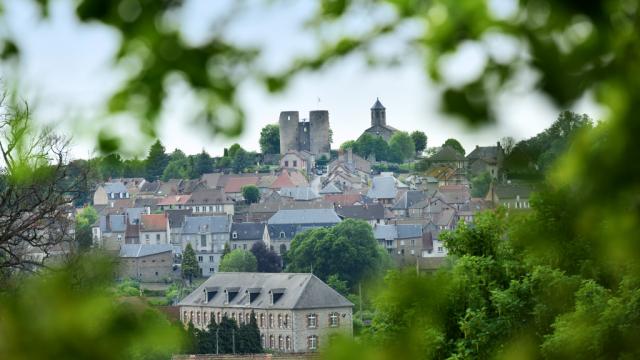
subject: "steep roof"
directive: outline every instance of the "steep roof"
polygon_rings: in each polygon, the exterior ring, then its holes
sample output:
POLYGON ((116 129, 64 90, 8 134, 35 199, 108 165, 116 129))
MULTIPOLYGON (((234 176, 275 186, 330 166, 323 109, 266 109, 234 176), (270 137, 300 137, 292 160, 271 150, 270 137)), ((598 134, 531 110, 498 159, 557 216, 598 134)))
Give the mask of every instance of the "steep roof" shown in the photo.
POLYGON ((222 204, 226 204, 233 202, 229 199, 224 191, 219 189, 201 189, 192 193, 186 204, 191 205, 201 205, 222 204))
POLYGON ((100 216, 99 223, 100 228, 101 232, 124 232, 126 228, 125 215, 119 215, 112 214, 100 216))
POLYGON ((422 201, 427 197, 424 192, 416 190, 409 190, 402 194, 402 195, 398 201, 396 201, 392 208, 396 210, 405 210, 422 201))
POLYGON ((159 200, 157 204, 159 206, 179 205, 183 205, 187 203, 191 196, 192 195, 169 195, 159 200))
POLYGON ((319 191, 319 194, 340 194, 343 192, 334 182, 330 182, 319 191))
POLYGON ((307 201, 316 199, 321 197, 313 191, 310 187, 288 187, 286 188, 281 188, 279 192, 281 196, 293 198, 294 200, 307 201))
POLYGON ((106 182, 103 187, 107 194, 108 193, 126 193, 128 192, 126 186, 121 182, 106 182))
POLYGON ((382 219, 385 217, 384 206, 378 202, 374 204, 354 205, 345 205, 347 206, 339 205, 335 206, 335 210, 338 215, 343 218, 347 218, 367 220, 373 220, 382 219))
POLYGON ((209 188, 215 188, 219 187, 219 181, 221 177, 224 174, 220 173, 209 173, 205 174, 202 174, 201 178, 200 178, 203 183, 209 188))
POLYGON ((227 193, 239 193, 242 191, 242 187, 249 185, 257 185, 259 181, 259 177, 232 177, 227 180, 223 190, 227 193))
POLYGON ((140 225, 141 225, 140 231, 166 231, 167 227, 167 214, 142 214, 141 219, 140 225))
POLYGON ((187 216, 185 218, 182 232, 186 234, 197 234, 202 232, 211 233, 228 233, 230 225, 229 220, 227 216, 199 216, 195 217, 187 216))
POLYGON ((385 109, 385 108, 379 100, 380 99, 376 98, 376 102, 373 105, 371 109, 385 109))
POLYGON ((352 303, 312 274, 298 273, 231 273, 219 272, 214 274, 193 292, 177 304, 183 306, 229 307, 248 308, 299 309, 334 308, 343 307, 353 307, 352 303), (233 289, 238 294, 227 303, 225 289, 233 289), (282 296, 273 304, 271 304, 271 292, 281 292, 282 296), (250 292, 259 293, 248 306, 250 292), (214 294, 212 298, 205 302, 206 291, 214 294))
POLYGON ((372 185, 367 194, 368 197, 376 199, 384 199, 395 198, 397 194, 396 183, 395 178, 391 176, 378 176, 373 178, 372 185))
POLYGON ((231 240, 261 240, 264 233, 265 223, 232 223, 230 233, 236 233, 237 237, 234 239, 232 236, 231 240))
POLYGON ((170 228, 179 228, 184 225, 185 217, 192 215, 193 209, 172 209, 168 210, 164 210, 168 217, 170 228))
POLYGON ((123 244, 120 249, 119 257, 132 258, 137 258, 147 256, 154 255, 166 252, 172 252, 174 247, 170 244, 123 244))
POLYGON ((443 146, 441 149, 429 158, 430 161, 446 162, 447 161, 464 161, 465 157, 453 148, 449 146, 443 146))
POLYGON ((340 219, 332 207, 329 209, 304 209, 284 210, 280 210, 269 219, 268 224, 336 224, 340 222, 340 219))

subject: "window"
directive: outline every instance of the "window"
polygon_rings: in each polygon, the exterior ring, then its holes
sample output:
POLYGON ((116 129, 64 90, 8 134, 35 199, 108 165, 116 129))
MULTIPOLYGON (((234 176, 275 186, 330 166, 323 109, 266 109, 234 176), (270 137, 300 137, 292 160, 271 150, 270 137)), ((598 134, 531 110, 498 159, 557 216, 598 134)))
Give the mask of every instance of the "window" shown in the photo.
POLYGON ((199 310, 196 314, 196 319, 197 319, 196 321, 199 326, 200 322, 200 314, 199 310))
POLYGON ((285 315, 284 322, 284 328, 288 328, 289 320, 289 315, 287 315, 289 314, 285 315))
POLYGON ((247 248, 247 244, 243 244, 243 249, 246 250, 247 248))
POLYGON ((265 348, 266 348, 266 342, 265 335, 261 335, 261 339, 262 347, 265 348))
POLYGON ((265 318, 264 314, 260 314, 259 326, 260 328, 264 328, 264 322, 265 318))
POLYGON ((236 314, 234 311, 232 314, 232 318, 235 322, 236 318, 236 314))
POLYGON ((280 238, 285 238, 286 235, 284 231, 281 231, 280 234, 280 238))
POLYGON ((441 253, 443 252, 443 247, 438 247, 438 252, 441 253))
POLYGON ((313 335, 308 337, 308 349, 311 350, 316 350, 318 345, 317 336, 313 335))
POLYGON ((209 272, 214 273, 215 272, 215 268, 209 268, 209 272))
POLYGON ((202 262, 203 260, 203 256, 198 256, 198 262, 202 262))
POLYGON ((156 240, 159 241, 160 241, 160 234, 156 234, 156 240))
POLYGON ((237 232, 234 231, 232 234, 232 238, 235 239, 237 239, 237 232))
POLYGON ((219 312, 218 311, 216 316, 217 318, 217 323, 219 324, 221 321, 221 313, 219 312))
POLYGON ((150 235, 149 234, 145 234, 145 239, 148 240, 150 239, 150 235))
POLYGON ((278 328, 282 328, 283 321, 282 323, 283 318, 282 320, 282 315, 280 314, 278 314, 278 328))
POLYGON ((233 247, 234 250, 237 249, 237 244, 234 244, 233 247))
POLYGON ((207 322, 207 313, 205 312, 203 312, 203 324, 205 325, 209 324, 207 322))
POLYGON ((297 167, 297 161, 295 160, 293 160, 293 167, 297 167))
POLYGON ((206 235, 202 234, 204 235, 199 236, 202 238, 200 238, 201 242, 201 247, 206 247, 207 245, 206 235))
POLYGON ((275 346, 275 342, 274 337, 272 334, 270 337, 269 346, 270 348, 274 348, 275 346))
POLYGON ((210 262, 214 262, 214 256, 210 255, 212 256, 209 256, 209 260, 210 262))
POLYGON ((273 314, 269 314, 269 328, 273 328, 274 326, 274 321, 273 314))
POLYGON ((291 350, 291 341, 290 336, 286 336, 286 350, 291 350))
POLYGON ((415 246, 415 239, 411 239, 411 240, 410 243, 411 241, 411 246, 415 246))
POLYGON ((280 350, 284 350, 284 340, 282 335, 280 335, 278 339, 278 349, 280 350))
POLYGON ((183 321, 184 323, 188 323, 188 317, 187 313, 188 315, 187 311, 184 311, 183 316, 183 321))
POLYGON ((331 327, 335 327, 339 326, 339 314, 336 312, 332 312, 334 313, 330 313, 329 318, 329 323, 331 327))
POLYGON ((245 314, 245 323, 248 324, 250 323, 251 318, 250 314, 245 314))
POLYGON ((400 240, 400 245, 403 246, 405 245, 405 241, 404 240, 400 240))
POLYGON ((289 162, 285 160, 284 164, 286 164, 283 166, 288 167, 289 166, 289 162))
POLYGON ((308 314, 307 317, 307 324, 309 328, 315 328, 317 325, 317 318, 316 314, 308 314))

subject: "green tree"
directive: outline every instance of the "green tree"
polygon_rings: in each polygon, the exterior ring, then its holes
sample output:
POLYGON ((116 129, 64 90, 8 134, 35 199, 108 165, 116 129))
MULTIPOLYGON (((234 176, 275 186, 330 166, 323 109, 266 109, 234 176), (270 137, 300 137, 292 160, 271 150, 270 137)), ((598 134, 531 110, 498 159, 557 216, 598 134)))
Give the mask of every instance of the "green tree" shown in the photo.
POLYGON ((166 167, 164 168, 161 179, 164 181, 168 181, 172 179, 186 179, 190 178, 190 174, 192 171, 192 167, 189 160, 183 152, 178 149, 171 154, 170 159, 166 167))
POLYGON ((243 150, 245 150, 237 143, 233 143, 229 148, 226 154, 223 155, 226 156, 227 156, 233 159, 234 158, 235 158, 238 151, 243 150))
POLYGON ((269 124, 262 128, 260 133, 260 137, 259 141, 261 152, 264 154, 280 154, 280 142, 279 125, 275 124, 269 124))
POLYGON ((251 166, 254 156, 243 149, 239 148, 232 154, 234 154, 231 166, 235 173, 239 173, 243 172, 247 167, 251 166))
POLYGON ((345 151, 348 149, 353 149, 356 143, 356 141, 354 140, 348 140, 341 144, 339 148, 340 150, 345 151))
POLYGON ((250 204, 259 202, 260 198, 260 192, 258 188, 254 185, 248 185, 242 187, 242 194, 245 201, 246 202, 250 204))
POLYGON ((250 250, 255 257, 257 261, 257 272, 277 273, 282 271, 282 259, 274 250, 268 249, 264 242, 260 241, 256 241, 252 246, 250 250))
POLYGON ((492 180, 493 180, 489 172, 485 171, 486 172, 481 173, 471 179, 471 195, 474 197, 479 197, 484 198, 487 194, 489 190, 492 180))
POLYGON ((427 137, 425 133, 421 131, 413 131, 410 135, 414 143, 414 145, 416 153, 420 154, 426 149, 427 141, 427 137))
POLYGON ((235 249, 228 254, 221 260, 219 268, 221 272, 257 272, 257 262, 256 258, 250 251, 241 249, 235 249))
POLYGON ((407 132, 397 131, 392 136, 389 141, 389 148, 395 162, 402 163, 406 161, 415 157, 416 152, 413 139, 407 132))
POLYGON ((202 174, 211 173, 213 172, 213 160, 209 154, 203 150, 197 156, 196 154, 195 163, 193 167, 195 178, 200 177, 202 174))
POLYGON ((237 352, 245 354, 257 354, 262 353, 263 349, 262 350, 260 331, 257 324, 257 320, 253 311, 252 311, 249 323, 245 323, 239 326, 238 335, 238 342, 237 340, 238 348, 237 352))
POLYGON ((91 228, 94 223, 98 220, 98 214, 96 210, 91 206, 87 206, 80 211, 76 215, 76 221, 75 232, 76 240, 78 247, 82 250, 87 250, 92 246, 93 242, 92 230, 91 228))
POLYGON ((448 146, 452 148, 464 156, 465 155, 465 151, 463 147, 458 140, 451 138, 450 138, 446 140, 442 146, 448 146))
POLYGON ((336 275, 347 282, 350 287, 369 279, 373 279, 382 272, 381 265, 388 264, 386 251, 379 251, 380 247, 375 239, 370 225, 364 221, 348 219, 330 228, 319 228, 306 231, 295 236, 287 253, 287 272, 312 272, 325 281, 332 275, 336 275))
POLYGON ((146 169, 145 162, 136 158, 132 159, 128 159, 123 162, 123 177, 130 178, 141 177, 145 177, 146 169))
POLYGON ((160 179, 169 161, 169 158, 166 153, 165 149, 159 139, 151 147, 148 156, 146 160, 146 176, 145 178, 149 181, 154 181, 160 179))
POLYGON ((343 295, 344 296, 348 296, 349 294, 349 290, 348 285, 346 281, 340 279, 340 278, 337 274, 333 274, 328 277, 326 281, 327 285, 328 285, 339 293, 343 295))
POLYGON ((182 272, 182 276, 187 279, 191 282, 193 278, 199 276, 200 272, 195 252, 193 248, 190 243, 187 243, 182 255, 182 266, 181 264, 182 272))
POLYGON ((124 165, 122 160, 119 154, 110 154, 101 158, 99 164, 99 170, 101 174, 103 179, 116 178, 122 177, 124 172, 124 165))

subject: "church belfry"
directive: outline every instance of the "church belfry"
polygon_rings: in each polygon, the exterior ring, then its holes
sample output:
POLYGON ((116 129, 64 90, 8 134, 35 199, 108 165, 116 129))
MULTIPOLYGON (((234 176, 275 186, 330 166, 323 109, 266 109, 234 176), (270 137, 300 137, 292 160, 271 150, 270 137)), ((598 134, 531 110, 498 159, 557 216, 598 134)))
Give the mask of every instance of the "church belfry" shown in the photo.
POLYGON ((386 126, 386 112, 385 108, 381 103, 377 97, 375 104, 374 102, 374 104, 371 109, 371 125, 372 127, 379 126, 386 126))

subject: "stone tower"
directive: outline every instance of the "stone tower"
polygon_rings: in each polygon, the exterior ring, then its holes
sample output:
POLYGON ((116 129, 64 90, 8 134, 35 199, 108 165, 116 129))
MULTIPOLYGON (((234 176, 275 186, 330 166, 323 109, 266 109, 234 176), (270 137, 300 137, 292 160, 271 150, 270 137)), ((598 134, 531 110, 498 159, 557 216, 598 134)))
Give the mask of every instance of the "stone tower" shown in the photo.
POLYGON ((386 110, 377 97, 375 104, 374 102, 374 104, 371 109, 371 125, 372 127, 379 126, 386 126, 386 110))
POLYGON ((330 133, 329 116, 328 110, 316 110, 310 112, 310 122, 309 120, 310 128, 310 152, 317 155, 323 154, 328 155, 330 152, 329 131, 330 133))
POLYGON ((299 115, 298 111, 284 111, 280 113, 279 121, 280 135, 280 153, 283 154, 292 149, 297 151, 298 147, 298 131, 299 115))

